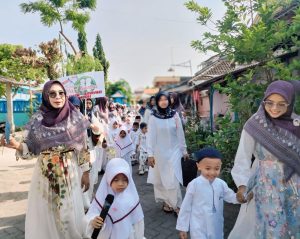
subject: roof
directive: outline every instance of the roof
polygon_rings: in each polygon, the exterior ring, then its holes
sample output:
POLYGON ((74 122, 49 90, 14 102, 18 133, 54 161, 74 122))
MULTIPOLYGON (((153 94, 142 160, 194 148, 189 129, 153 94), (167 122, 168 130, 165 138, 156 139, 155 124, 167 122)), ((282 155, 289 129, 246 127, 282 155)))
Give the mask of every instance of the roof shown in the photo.
POLYGON ((147 88, 145 89, 144 89, 143 93, 149 95, 155 95, 159 90, 159 88, 147 88))
POLYGON ((234 66, 228 61, 223 59, 219 59, 213 63, 209 66, 202 70, 198 72, 196 76, 191 79, 188 83, 190 85, 196 85, 203 82, 227 73, 233 70, 234 68, 234 66))
POLYGON ((176 86, 172 88, 167 89, 166 91, 169 92, 174 92, 181 93, 186 92, 193 89, 194 86, 190 86, 186 84, 181 84, 183 85, 176 86))
POLYGON ((0 76, 0 82, 3 83, 9 83, 13 85, 24 86, 29 86, 32 85, 27 83, 21 82, 19 82, 14 79, 10 79, 2 76, 0 76))
POLYGON ((111 96, 113 98, 125 98, 125 96, 119 91, 118 91, 111 96))
POLYGON ((157 82, 180 82, 180 77, 174 76, 158 76, 154 78, 153 83, 155 84, 157 82))
POLYGON ((207 86, 209 86, 213 83, 216 82, 221 79, 226 77, 228 75, 233 74, 237 74, 251 68, 253 68, 264 63, 257 62, 255 62, 250 64, 240 65, 236 66, 235 68, 228 71, 229 72, 224 72, 224 73, 211 78, 206 80, 202 80, 194 81, 193 84, 195 88, 203 88, 207 86))

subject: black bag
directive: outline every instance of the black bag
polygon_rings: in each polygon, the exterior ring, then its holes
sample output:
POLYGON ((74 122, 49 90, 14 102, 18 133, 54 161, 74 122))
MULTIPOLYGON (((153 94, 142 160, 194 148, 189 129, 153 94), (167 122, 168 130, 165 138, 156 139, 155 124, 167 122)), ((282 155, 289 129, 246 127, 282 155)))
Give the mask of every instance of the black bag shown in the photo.
POLYGON ((192 160, 193 159, 184 160, 183 156, 181 159, 182 172, 183 182, 183 186, 187 187, 188 183, 197 177, 197 173, 198 169, 197 168, 196 161, 192 160))

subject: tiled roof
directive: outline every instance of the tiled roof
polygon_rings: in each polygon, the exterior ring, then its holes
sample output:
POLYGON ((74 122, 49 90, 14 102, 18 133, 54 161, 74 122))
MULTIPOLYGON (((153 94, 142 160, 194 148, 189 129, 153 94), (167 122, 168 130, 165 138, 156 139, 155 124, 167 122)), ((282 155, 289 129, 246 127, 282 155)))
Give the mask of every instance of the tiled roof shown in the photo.
POLYGON ((192 78, 189 82, 189 84, 193 84, 199 81, 208 80, 228 72, 234 69, 234 66, 230 64, 230 62, 226 60, 220 59, 214 63, 210 66, 205 69, 199 74, 192 78))

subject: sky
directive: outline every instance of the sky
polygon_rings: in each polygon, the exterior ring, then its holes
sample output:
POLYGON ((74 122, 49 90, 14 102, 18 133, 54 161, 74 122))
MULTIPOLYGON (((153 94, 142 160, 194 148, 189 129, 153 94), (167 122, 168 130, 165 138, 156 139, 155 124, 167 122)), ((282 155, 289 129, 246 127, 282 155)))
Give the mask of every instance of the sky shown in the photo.
MULTIPOLYGON (((110 63, 109 80, 114 81, 121 79, 127 80, 133 90, 143 87, 152 86, 152 82, 155 76, 190 76, 190 67, 173 66, 174 72, 167 71, 172 64, 179 64, 191 60, 193 75, 197 70, 197 65, 212 55, 205 55, 198 52, 190 46, 191 41, 201 39, 203 32, 209 30, 196 22, 196 15, 184 7, 185 0, 97 0, 97 10, 91 13, 91 19, 86 28, 88 40, 88 48, 91 55, 95 41, 96 33, 100 34, 107 59, 110 63)), ((49 28, 41 24, 39 14, 23 14, 20 10, 19 4, 29 0, 13 0, 7 1, 1 0, 0 5, 0 44, 4 43, 17 44, 27 47, 37 48, 40 42, 51 40, 58 37, 59 26, 55 25, 49 28)), ((225 10, 221 0, 196 0, 200 4, 211 8, 214 19, 220 19, 223 15, 225 10)), ((65 25, 63 30, 77 48, 77 34, 70 25, 65 25)))

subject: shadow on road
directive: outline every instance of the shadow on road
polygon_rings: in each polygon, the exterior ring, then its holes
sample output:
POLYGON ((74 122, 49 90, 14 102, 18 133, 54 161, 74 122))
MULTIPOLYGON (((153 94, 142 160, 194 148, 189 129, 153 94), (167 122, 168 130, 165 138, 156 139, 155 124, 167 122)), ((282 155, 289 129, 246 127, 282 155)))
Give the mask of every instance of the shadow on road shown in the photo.
POLYGON ((28 195, 28 191, 23 191, 19 192, 10 192, 0 193, 0 203, 10 200, 12 200, 16 202, 17 201, 23 200, 27 199, 28 195))

